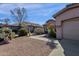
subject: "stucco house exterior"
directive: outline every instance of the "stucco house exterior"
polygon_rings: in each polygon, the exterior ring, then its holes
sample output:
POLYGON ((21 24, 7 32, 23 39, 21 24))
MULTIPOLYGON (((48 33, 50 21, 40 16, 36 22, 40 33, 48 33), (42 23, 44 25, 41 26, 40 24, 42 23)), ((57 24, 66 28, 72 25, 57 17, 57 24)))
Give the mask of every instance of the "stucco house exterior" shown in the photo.
POLYGON ((30 22, 23 22, 22 25, 22 27, 26 28, 28 30, 33 33, 36 28, 42 28, 42 26, 38 24, 30 22))
POLYGON ((54 15, 53 16, 56 20, 56 35, 58 39, 68 39, 79 40, 79 4, 77 3, 73 3, 75 4, 70 4, 65 7, 65 8, 61 10, 57 13, 54 15))

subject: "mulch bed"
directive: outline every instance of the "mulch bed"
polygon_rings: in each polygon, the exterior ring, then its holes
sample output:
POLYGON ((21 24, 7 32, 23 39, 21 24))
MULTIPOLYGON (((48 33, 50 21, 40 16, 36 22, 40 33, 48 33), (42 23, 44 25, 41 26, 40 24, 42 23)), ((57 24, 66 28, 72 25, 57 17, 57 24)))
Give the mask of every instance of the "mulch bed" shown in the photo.
POLYGON ((51 42, 44 41, 35 39, 33 39, 26 37, 21 37, 17 38, 13 40, 11 40, 9 44, 1 45, 0 46, 0 55, 5 56, 45 56, 49 55, 49 54, 52 50, 53 49, 55 48, 54 44, 50 44, 51 42))

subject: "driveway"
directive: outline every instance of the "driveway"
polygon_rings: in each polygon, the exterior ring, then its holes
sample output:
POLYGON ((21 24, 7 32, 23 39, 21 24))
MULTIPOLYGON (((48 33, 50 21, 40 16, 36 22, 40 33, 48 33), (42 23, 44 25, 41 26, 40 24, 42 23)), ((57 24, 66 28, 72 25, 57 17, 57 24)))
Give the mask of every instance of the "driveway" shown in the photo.
POLYGON ((39 40, 47 41, 51 41, 52 40, 48 38, 47 39, 46 34, 42 34, 44 35, 37 35, 31 36, 28 38, 33 38, 39 40))
POLYGON ((11 43, 8 44, 0 45, 0 56, 48 56, 51 51, 55 48, 55 45, 51 43, 53 42, 42 41, 44 40, 38 40, 36 37, 36 39, 25 37, 20 37, 18 38, 13 39, 15 40, 8 41, 11 43))
POLYGON ((64 39, 57 41, 59 40, 56 40, 45 37, 45 33, 44 35, 40 35, 32 36, 29 38, 34 38, 35 39, 36 38, 38 40, 49 41, 49 43, 52 39, 54 43, 57 43, 56 48, 53 50, 52 51, 49 55, 50 56, 79 56, 79 40, 74 40, 64 39))
POLYGON ((61 39, 63 40, 59 41, 61 45, 64 50, 64 55, 69 56, 79 56, 79 40, 75 40, 65 39, 61 39))
POLYGON ((57 48, 53 49, 49 55, 50 56, 64 56, 63 49, 61 45, 58 40, 57 40, 54 38, 50 38, 46 37, 46 34, 42 34, 44 35, 37 35, 28 37, 31 38, 44 41, 51 42, 52 45, 53 43, 56 47, 57 48))

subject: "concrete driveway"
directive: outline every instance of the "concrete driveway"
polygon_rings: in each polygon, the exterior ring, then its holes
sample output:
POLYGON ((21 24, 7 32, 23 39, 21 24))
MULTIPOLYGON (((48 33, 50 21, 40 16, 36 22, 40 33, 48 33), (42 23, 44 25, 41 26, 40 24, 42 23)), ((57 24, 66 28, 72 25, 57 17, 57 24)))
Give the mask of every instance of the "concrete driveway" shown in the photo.
POLYGON ((79 56, 79 40, 72 40, 68 39, 70 40, 66 39, 61 39, 63 40, 59 41, 61 45, 64 50, 64 55, 69 56, 79 56))
POLYGON ((28 37, 30 38, 37 39, 37 40, 41 40, 49 42, 52 42, 52 44, 56 45, 56 48, 53 49, 49 55, 50 56, 64 56, 63 49, 61 46, 61 45, 58 40, 54 39, 55 38, 50 38, 46 37, 46 34, 42 35, 38 35, 28 37))

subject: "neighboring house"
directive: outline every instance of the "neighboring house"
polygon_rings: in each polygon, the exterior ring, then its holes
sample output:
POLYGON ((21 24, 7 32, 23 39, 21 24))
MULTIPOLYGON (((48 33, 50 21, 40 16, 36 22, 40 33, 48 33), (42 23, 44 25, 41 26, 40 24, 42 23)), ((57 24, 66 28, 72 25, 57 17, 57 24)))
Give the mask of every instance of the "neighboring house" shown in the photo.
POLYGON ((46 22, 43 26, 45 33, 48 33, 48 29, 51 28, 55 30, 55 20, 51 19, 50 19, 47 21, 46 22))
POLYGON ((21 28, 25 28, 31 32, 34 32, 35 28, 43 28, 41 25, 29 22, 23 22, 21 27, 16 24, 10 25, 4 24, 0 24, 0 28, 4 27, 8 27, 14 31, 14 32, 18 32, 16 31, 19 30, 21 28))
POLYGON ((43 26, 45 32, 47 33, 49 28, 51 28, 55 30, 55 20, 51 19, 50 19, 47 21, 46 22, 43 26))
POLYGON ((79 4, 77 3, 73 4, 70 4, 68 5, 63 9, 59 11, 59 12, 52 16, 56 19, 56 35, 58 39, 68 39, 79 40, 79 4))
POLYGON ((47 26, 47 24, 43 24, 44 32, 47 33, 48 33, 47 26))
POLYGON ((8 24, 10 25, 6 24, 0 24, 0 28, 7 27, 11 29, 12 29, 13 32, 17 33, 17 32, 21 27, 16 25, 12 25, 8 24))
POLYGON ((42 26, 41 25, 29 22, 23 22, 22 25, 22 27, 24 27, 30 31, 30 32, 34 32, 35 28, 41 28, 42 26))
POLYGON ((50 19, 45 23, 47 24, 47 28, 50 28, 51 27, 55 29, 55 20, 51 19, 50 19))
POLYGON ((8 27, 12 29, 19 29, 20 27, 16 25, 12 25, 4 24, 0 24, 0 28, 4 27, 8 27))

